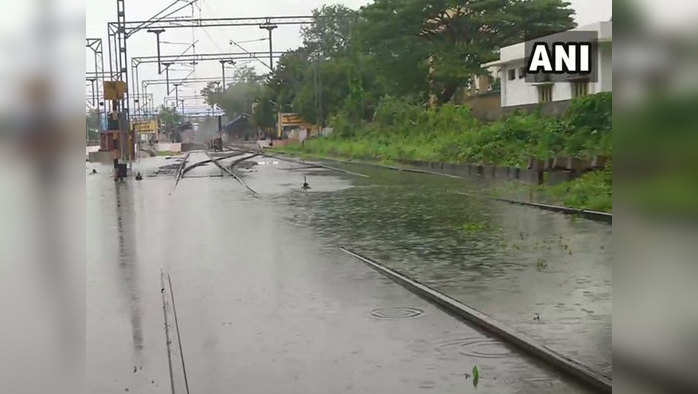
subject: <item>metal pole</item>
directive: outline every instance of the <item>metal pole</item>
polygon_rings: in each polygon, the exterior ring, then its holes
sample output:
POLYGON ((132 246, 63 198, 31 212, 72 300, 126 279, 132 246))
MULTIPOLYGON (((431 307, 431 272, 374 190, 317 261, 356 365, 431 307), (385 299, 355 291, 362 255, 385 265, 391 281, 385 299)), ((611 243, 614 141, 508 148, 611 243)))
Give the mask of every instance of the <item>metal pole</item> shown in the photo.
POLYGON ((165 65, 166 81, 166 88, 167 94, 168 96, 171 92, 169 88, 169 67, 174 63, 169 62, 167 63, 162 63, 164 67, 165 65))
MULTIPOLYGON (((99 73, 98 63, 97 58, 98 60, 98 54, 97 50, 90 46, 90 48, 93 52, 94 58, 94 68, 96 73, 99 73)), ((101 38, 99 41, 98 48, 101 53, 101 38)), ((98 119, 99 117, 99 105, 97 105, 98 119)), ((97 74, 96 76, 97 82, 99 79, 99 74, 97 74)), ((94 82, 93 85, 93 96, 95 95, 94 88, 94 82)), ((98 86, 97 93, 99 93, 99 83, 98 86)), ((94 98, 93 99, 93 106, 95 105, 94 98)), ((99 104, 99 99, 97 99, 97 104, 99 104)))
MULTIPOLYGON (((148 97, 147 89, 147 85, 143 82, 142 81, 142 86, 143 94, 147 96, 145 97, 148 97)), ((150 111, 151 113, 149 105, 153 103, 151 102, 150 104, 147 100, 146 103, 146 114, 147 116, 150 111)))
MULTIPOLYGON (((137 81, 135 77, 130 81, 132 85, 131 90, 134 94, 133 96, 133 100, 134 114, 138 114, 138 105, 139 101, 137 85, 137 81)), ((136 71, 136 67, 137 67, 132 60, 132 64, 131 71, 132 75, 135 76, 137 72, 136 71)))
POLYGON ((91 83, 92 99, 92 103, 93 107, 96 106, 95 99, 95 78, 87 78, 87 80, 91 83))
POLYGON ((272 72, 273 72, 273 58, 272 54, 273 50, 272 35, 272 31, 278 27, 276 24, 272 24, 270 23, 270 19, 267 19, 266 23, 259 25, 259 29, 264 29, 268 31, 269 47, 269 67, 272 72))
POLYGON ((136 65, 134 79, 135 83, 134 84, 136 92, 136 96, 138 99, 137 111, 139 115, 142 115, 142 105, 141 100, 142 98, 140 94, 140 87, 138 83, 139 79, 138 72, 138 65, 136 65))
MULTIPOLYGON (((127 38, 126 31, 126 23, 125 0, 116 0, 117 10, 117 29, 115 33, 118 63, 117 70, 119 76, 119 80, 124 82, 126 87, 129 85, 128 72, 127 38)), ((130 132, 129 117, 130 113, 129 109, 130 93, 127 88, 122 99, 120 101, 120 108, 122 121, 120 127, 121 131, 120 135, 122 150, 122 160, 131 164, 131 143, 129 142, 130 132)))
POLYGON ((178 91, 178 87, 181 85, 179 84, 174 84, 175 88, 175 112, 176 114, 176 109, 178 102, 179 104, 178 91))
POLYGON ((225 80, 225 66, 226 60, 220 60, 221 65, 222 69, 222 90, 225 90, 226 81, 225 80))
POLYGON ((164 32, 166 30, 164 29, 150 29, 146 32, 153 33, 156 35, 157 48, 158 70, 158 74, 161 75, 162 73, 160 58, 161 51, 160 40, 160 34, 164 32))
MULTIPOLYGON (((101 82, 98 86, 98 93, 101 85, 102 92, 101 96, 101 100, 98 105, 104 109, 104 118, 106 118, 107 111, 106 108, 106 100, 104 97, 104 80, 105 82, 104 73, 104 58, 103 43, 100 39, 100 52, 101 74, 101 82)), ((103 130, 102 129, 102 110, 101 108, 99 113, 100 119, 99 128, 100 134, 103 130)))
POLYGON ((273 61, 272 54, 273 50, 271 49, 273 48, 272 41, 272 29, 270 29, 268 30, 269 42, 269 61, 270 69, 273 73, 273 61))
POLYGON ((110 81, 113 77, 113 72, 112 51, 111 31, 110 26, 112 25, 108 25, 108 29, 107 27, 108 33, 107 41, 108 43, 109 65, 109 70, 110 72, 109 77, 110 81))

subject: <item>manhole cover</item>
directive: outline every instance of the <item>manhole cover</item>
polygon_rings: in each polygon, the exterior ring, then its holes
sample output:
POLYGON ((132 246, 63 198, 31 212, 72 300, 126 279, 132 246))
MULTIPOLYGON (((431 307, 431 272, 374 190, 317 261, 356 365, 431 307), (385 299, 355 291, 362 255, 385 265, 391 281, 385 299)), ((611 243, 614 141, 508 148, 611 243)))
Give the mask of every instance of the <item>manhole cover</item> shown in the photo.
POLYGON ((417 308, 409 307, 389 307, 387 308, 379 308, 375 309, 370 312, 371 316, 381 319, 399 319, 412 318, 417 317, 423 314, 423 310, 417 308))

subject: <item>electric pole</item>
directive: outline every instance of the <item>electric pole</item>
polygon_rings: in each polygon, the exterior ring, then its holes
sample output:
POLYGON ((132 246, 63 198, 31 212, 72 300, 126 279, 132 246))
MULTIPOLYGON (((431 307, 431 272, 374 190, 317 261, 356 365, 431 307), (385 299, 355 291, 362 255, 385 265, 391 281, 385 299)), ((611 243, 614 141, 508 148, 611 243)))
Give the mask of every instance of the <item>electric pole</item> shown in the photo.
POLYGON ((161 54, 160 47, 160 34, 164 32, 166 30, 164 29, 148 29, 147 32, 156 34, 157 48, 158 68, 158 74, 162 74, 162 72, 160 60, 160 52, 161 54))
POLYGON ((261 29, 263 29, 268 31, 269 48, 269 67, 272 72, 273 70, 273 64, 272 47, 273 49, 272 40, 272 31, 278 27, 277 25, 270 23, 268 19, 267 22, 258 26, 261 29))
POLYGON ((179 100, 178 91, 179 86, 181 86, 181 83, 174 83, 173 85, 175 88, 175 113, 176 111, 177 105, 179 104, 179 100))
POLYGON ((224 91, 226 87, 225 70, 225 65, 227 64, 234 65, 237 63, 233 60, 229 59, 223 59, 218 61, 221 63, 222 71, 222 90, 224 91))
POLYGON ((164 62, 161 64, 165 67, 166 79, 166 90, 168 95, 170 94, 169 83, 169 67, 175 63, 172 62, 164 62))

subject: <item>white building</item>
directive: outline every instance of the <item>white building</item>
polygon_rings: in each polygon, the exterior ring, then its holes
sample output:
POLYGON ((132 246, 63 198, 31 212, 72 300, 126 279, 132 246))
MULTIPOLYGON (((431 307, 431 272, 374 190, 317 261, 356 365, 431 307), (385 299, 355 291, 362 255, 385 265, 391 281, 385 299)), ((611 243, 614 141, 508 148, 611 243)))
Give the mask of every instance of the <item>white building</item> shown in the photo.
POLYGON ((525 82, 525 42, 517 43, 500 49, 500 59, 489 63, 483 64, 482 67, 495 73, 500 79, 501 108, 529 105, 549 102, 566 101, 578 96, 608 91, 612 91, 612 22, 608 21, 578 27, 571 30, 584 31, 596 31, 598 35, 598 45, 593 46, 597 52, 596 59, 598 63, 598 79, 595 83, 584 79, 561 82, 525 82))

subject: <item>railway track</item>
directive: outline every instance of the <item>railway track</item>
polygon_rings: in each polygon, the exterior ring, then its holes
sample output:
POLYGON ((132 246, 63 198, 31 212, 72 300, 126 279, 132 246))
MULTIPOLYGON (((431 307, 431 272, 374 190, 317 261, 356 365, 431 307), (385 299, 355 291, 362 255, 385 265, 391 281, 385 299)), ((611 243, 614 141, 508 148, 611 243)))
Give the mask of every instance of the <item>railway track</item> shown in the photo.
MULTIPOLYGON (((234 178, 241 184, 249 191, 254 195, 259 194, 252 188, 238 175, 232 169, 229 169, 221 165, 219 162, 223 158, 216 160, 212 159, 209 153, 205 152, 207 156, 211 159, 210 162, 211 162, 223 171, 230 175, 234 178)), ((249 157, 238 160, 235 164, 253 157, 254 156, 249 157)))

